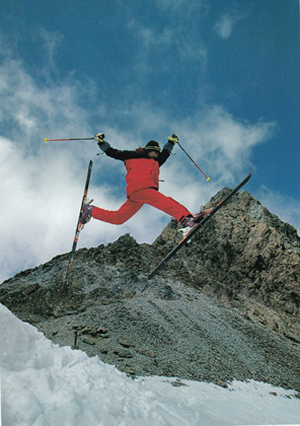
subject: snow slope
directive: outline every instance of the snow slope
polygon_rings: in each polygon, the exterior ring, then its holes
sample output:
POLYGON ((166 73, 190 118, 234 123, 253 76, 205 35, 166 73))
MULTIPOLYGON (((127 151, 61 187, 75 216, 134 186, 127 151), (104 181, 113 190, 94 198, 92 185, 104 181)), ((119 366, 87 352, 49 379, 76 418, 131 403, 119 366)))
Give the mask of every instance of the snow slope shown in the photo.
POLYGON ((158 377, 149 377, 133 380, 113 367, 100 361, 97 357, 89 358, 84 352, 54 345, 32 326, 19 320, 4 306, 0 304, 0 351, 2 383, 2 426, 9 426, 81 426, 85 424, 90 426, 161 425, 179 426, 188 425, 199 425, 203 426, 228 425, 300 424, 300 399, 295 397, 295 392, 252 381, 247 383, 234 381, 226 390, 213 384, 158 377))

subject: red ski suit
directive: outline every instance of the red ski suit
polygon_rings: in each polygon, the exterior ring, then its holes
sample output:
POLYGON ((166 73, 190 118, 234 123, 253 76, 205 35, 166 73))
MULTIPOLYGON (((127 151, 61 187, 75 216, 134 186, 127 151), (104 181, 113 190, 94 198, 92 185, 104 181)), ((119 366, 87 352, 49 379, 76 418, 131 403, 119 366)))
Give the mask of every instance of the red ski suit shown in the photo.
POLYGON ((192 214, 187 209, 172 198, 165 196, 158 191, 159 183, 159 168, 166 160, 169 157, 173 144, 169 142, 165 145, 163 150, 159 153, 157 158, 150 158, 144 149, 138 149, 135 151, 123 151, 112 148, 106 141, 98 146, 110 157, 124 161, 127 173, 126 178, 127 185, 126 190, 127 200, 116 212, 95 207, 92 212, 92 217, 102 221, 114 224, 122 224, 129 220, 145 203, 165 212, 180 222, 187 216, 192 214))

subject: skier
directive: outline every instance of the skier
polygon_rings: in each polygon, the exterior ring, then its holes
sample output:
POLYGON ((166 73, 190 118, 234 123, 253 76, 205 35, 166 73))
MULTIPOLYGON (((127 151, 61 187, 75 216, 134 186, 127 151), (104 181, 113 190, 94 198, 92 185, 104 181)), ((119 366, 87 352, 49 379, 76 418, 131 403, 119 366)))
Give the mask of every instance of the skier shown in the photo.
POLYGON ((99 132, 95 137, 100 148, 107 156, 124 161, 127 173, 126 178, 127 185, 126 189, 127 201, 116 211, 107 210, 88 204, 84 205, 80 223, 85 224, 92 218, 114 224, 122 224, 131 218, 145 203, 163 211, 173 217, 184 227, 192 227, 209 213, 211 209, 205 211, 194 215, 185 207, 170 197, 164 195, 158 191, 159 173, 159 168, 169 157, 174 145, 179 139, 177 135, 173 134, 161 151, 159 144, 153 140, 149 141, 144 148, 138 148, 134 151, 130 150, 119 150, 111 147, 109 143, 104 141, 105 135, 99 132))

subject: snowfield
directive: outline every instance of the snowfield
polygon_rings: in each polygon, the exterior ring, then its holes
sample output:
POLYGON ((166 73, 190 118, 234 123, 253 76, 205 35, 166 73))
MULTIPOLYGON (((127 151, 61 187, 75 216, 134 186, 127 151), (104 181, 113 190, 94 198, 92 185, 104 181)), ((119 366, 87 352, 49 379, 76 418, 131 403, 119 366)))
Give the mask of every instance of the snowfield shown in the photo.
POLYGON ((17 319, 6 307, 0 304, 0 345, 2 412, 2 426, 80 426, 84 425, 95 426, 168 425, 172 426, 195 425, 200 426, 300 424, 300 399, 295 396, 296 392, 253 381, 247 382, 234 382, 226 389, 213 384, 160 377, 146 377, 133 380, 113 367, 100 361, 97 357, 91 358, 81 351, 55 345, 34 327, 17 319))

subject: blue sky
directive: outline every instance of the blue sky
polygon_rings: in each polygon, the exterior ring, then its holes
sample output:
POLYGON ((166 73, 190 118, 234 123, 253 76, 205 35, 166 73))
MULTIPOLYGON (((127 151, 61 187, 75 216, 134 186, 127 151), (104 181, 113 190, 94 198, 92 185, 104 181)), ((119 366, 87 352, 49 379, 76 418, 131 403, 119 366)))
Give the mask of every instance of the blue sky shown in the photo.
MULTIPOLYGON (((253 168, 253 177, 246 190, 282 219, 300 229, 299 170, 299 105, 300 93, 299 0, 197 0, 116 0, 110 1, 2 0, 0 4, 0 155, 1 167, 0 192, 5 208, 1 209, 1 281, 19 271, 45 262, 57 254, 70 251, 89 158, 94 161, 90 193, 96 205, 114 210, 125 201, 124 167, 121 163, 98 154, 96 142, 56 142, 45 144, 44 138, 90 137, 101 131, 112 145, 121 149, 133 149, 154 139, 163 144, 171 133, 177 132, 182 144, 211 179, 208 183, 177 146, 162 170, 160 191, 175 198, 194 212, 224 186, 233 187, 253 168)), ((139 242, 152 242, 169 221, 169 216, 145 206, 135 217, 121 227, 93 221, 82 232, 79 245, 88 247, 109 243, 128 231, 139 242)))

